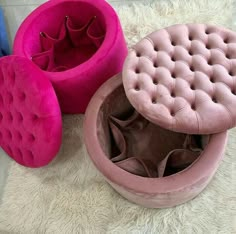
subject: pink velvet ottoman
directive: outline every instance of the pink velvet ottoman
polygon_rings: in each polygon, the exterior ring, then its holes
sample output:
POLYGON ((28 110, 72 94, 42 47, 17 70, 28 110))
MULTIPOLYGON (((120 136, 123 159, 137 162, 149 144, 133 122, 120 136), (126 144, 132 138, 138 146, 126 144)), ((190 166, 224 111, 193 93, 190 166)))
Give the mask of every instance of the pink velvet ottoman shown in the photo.
POLYGON ((123 67, 123 72, 115 76, 104 84, 96 93, 92 99, 86 111, 84 126, 85 143, 89 154, 96 167, 104 176, 108 183, 123 196, 134 203, 153 208, 172 207, 190 200, 198 195, 209 183, 216 171, 223 157, 227 138, 227 129, 235 127, 236 112, 236 34, 229 30, 214 26, 199 24, 187 24, 185 25, 175 25, 155 32, 145 37, 130 50, 123 67))
POLYGON ((84 112, 91 97, 101 84, 109 78, 121 71, 124 60, 127 54, 127 49, 123 34, 118 17, 110 5, 105 0, 50 0, 39 7, 30 14, 24 21, 20 27, 16 35, 14 45, 14 54, 31 59, 51 81, 56 92, 62 112, 67 113, 82 113, 84 112))
POLYGON ((0 59, 0 145, 5 152, 18 163, 24 166, 35 168, 44 166, 53 160, 60 148, 62 137, 62 121, 60 109, 56 95, 51 83, 38 67, 33 64, 30 60, 17 56, 6 56, 0 59))

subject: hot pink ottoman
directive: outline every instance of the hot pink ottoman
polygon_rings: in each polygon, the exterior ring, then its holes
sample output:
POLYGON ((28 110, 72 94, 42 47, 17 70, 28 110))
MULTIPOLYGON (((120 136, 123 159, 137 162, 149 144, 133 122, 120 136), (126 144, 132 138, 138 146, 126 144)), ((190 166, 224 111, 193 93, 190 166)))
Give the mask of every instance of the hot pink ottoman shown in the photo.
POLYGON ((105 0, 50 0, 33 11, 25 20, 20 27, 17 33, 14 44, 14 54, 28 58, 39 67, 52 83, 58 98, 62 112, 67 113, 82 113, 84 112, 91 97, 101 84, 109 78, 121 71, 124 60, 127 54, 127 49, 123 34, 118 17, 110 5, 105 0))
POLYGON ((28 59, 17 56, 7 56, 0 59, 0 145, 5 152, 18 163, 25 166, 35 168, 47 165, 55 157, 61 146, 62 134, 62 124, 61 113, 57 98, 53 88, 50 82, 41 71, 41 70, 30 61, 28 59))
POLYGON ((186 202, 198 195, 207 185, 216 171, 223 156, 227 139, 227 129, 235 126, 236 114, 236 63, 236 34, 229 30, 214 26, 199 24, 188 24, 184 25, 176 25, 160 30, 149 35, 136 44, 130 52, 125 62, 122 74, 116 75, 102 86, 93 97, 86 111, 84 130, 85 141, 88 152, 93 162, 111 186, 130 201, 150 208, 171 207, 186 202))

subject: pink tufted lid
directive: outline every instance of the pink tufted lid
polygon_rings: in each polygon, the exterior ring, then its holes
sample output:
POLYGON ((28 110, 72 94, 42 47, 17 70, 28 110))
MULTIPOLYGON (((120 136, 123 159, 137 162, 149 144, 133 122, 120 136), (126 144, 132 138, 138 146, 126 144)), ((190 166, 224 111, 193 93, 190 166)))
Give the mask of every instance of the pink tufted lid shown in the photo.
POLYGON ((134 46, 130 52, 125 62, 123 70, 123 82, 127 97, 136 110, 146 118, 164 128, 179 132, 194 134, 210 134, 220 132, 235 126, 236 116, 236 34, 232 31, 220 27, 201 24, 184 24, 182 25, 176 25, 154 32, 147 36, 134 46))
POLYGON ((8 56, 0 59, 0 145, 8 155, 21 165, 32 167, 40 167, 46 165, 54 158, 60 147, 62 134, 62 123, 60 110, 57 99, 51 84, 47 78, 43 74, 30 60, 16 56, 8 56))

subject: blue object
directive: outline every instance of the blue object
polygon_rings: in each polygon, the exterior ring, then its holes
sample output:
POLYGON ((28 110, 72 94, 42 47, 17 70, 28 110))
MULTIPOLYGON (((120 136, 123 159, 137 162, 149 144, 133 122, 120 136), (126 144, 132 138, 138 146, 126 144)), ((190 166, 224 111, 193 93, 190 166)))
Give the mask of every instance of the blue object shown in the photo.
POLYGON ((5 23, 4 14, 3 10, 0 6, 0 57, 5 56, 10 54, 10 50, 8 37, 5 23))

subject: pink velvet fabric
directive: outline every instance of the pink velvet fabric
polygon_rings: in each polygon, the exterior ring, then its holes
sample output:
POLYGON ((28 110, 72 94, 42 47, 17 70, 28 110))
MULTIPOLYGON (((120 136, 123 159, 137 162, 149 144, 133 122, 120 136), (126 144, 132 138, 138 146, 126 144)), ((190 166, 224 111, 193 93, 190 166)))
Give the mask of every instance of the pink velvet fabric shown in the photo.
POLYGON ((152 122, 164 128, 175 131, 193 134, 210 134, 224 131, 235 126, 236 110, 236 33, 220 27, 201 24, 185 24, 181 25, 174 25, 164 29, 154 32, 147 36, 134 46, 130 52, 125 62, 123 72, 123 80, 126 93, 128 98, 136 110, 152 122))
POLYGON ((162 128, 150 122, 135 111, 127 99, 122 83, 122 77, 120 73, 101 86, 92 99, 86 111, 84 125, 84 139, 89 154, 93 162, 98 169, 105 177, 108 182, 123 196, 133 202, 144 206, 153 208, 162 207, 172 207, 187 201, 195 197, 207 186, 219 165, 224 153, 225 146, 227 139, 227 133, 223 132, 207 136, 203 135, 187 135, 183 133, 172 132, 162 128))
POLYGON ((61 114, 57 98, 53 88, 49 80, 44 75, 40 69, 35 66, 32 62, 24 58, 16 56, 8 56, 0 59, 0 145, 6 152, 10 156, 19 164, 29 167, 39 167, 47 165, 55 156, 59 149, 61 144, 62 132, 62 123, 61 114))
MULTIPOLYGON (((110 132, 109 136, 105 136, 108 140, 110 137, 111 153, 108 155, 115 164, 125 170, 133 174, 139 175, 141 176, 154 178, 168 176, 183 170, 197 160, 203 150, 204 146, 202 142, 201 136, 188 135, 180 133, 176 133, 162 128, 150 122, 130 107, 130 112, 127 116, 121 106, 118 116, 114 117, 112 107, 109 114, 107 112, 108 123, 110 132)), ((124 92, 121 91, 120 95, 124 95, 124 92)), ((118 106, 115 100, 114 106, 118 106)), ((117 96, 118 101, 121 97, 117 96)))
POLYGON ((15 38, 14 47, 14 54, 22 56, 32 60, 44 73, 51 81, 56 92, 62 112, 67 113, 83 113, 85 110, 89 101, 94 93, 102 83, 115 74, 121 71, 124 60, 127 54, 127 48, 121 26, 118 18, 115 12, 109 4, 103 0, 52 0, 45 3, 32 12, 25 20, 20 27, 15 38))

